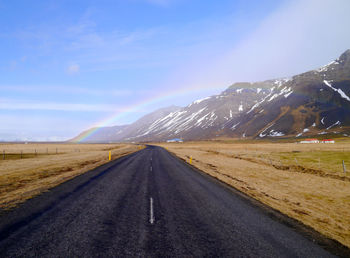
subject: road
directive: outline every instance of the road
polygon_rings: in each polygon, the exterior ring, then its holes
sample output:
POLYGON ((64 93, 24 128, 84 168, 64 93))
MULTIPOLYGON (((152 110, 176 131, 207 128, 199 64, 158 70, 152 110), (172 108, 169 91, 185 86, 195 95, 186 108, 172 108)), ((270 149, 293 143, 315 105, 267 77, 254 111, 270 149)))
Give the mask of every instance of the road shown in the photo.
POLYGON ((260 208, 247 201, 233 191, 214 180, 198 172, 160 147, 150 147, 107 164, 67 182, 38 197, 32 199, 10 213, 2 215, 0 225, 0 257, 181 257, 185 256, 196 257, 328 257, 332 255, 291 228, 270 217, 260 208))

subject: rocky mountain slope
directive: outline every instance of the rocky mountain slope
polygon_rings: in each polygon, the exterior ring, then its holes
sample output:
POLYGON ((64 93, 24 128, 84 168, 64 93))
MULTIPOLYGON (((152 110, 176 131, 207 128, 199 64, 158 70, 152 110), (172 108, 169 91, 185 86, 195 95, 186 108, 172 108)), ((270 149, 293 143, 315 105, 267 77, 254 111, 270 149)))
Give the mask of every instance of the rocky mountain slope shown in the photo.
POLYGON ((166 140, 172 138, 180 138, 187 140, 210 139, 220 137, 247 137, 256 138, 289 136, 298 137, 302 136, 332 133, 350 135, 350 50, 347 50, 336 60, 321 68, 288 78, 251 83, 244 82, 234 84, 220 94, 196 101, 184 108, 172 107, 159 110, 152 113, 127 126, 105 128, 100 130, 87 141, 118 141, 149 141, 166 140), (109 135, 115 129, 113 136, 109 135))
POLYGON ((162 108, 144 116, 135 122, 129 125, 114 126, 108 127, 103 127, 96 129, 97 128, 92 128, 88 130, 83 132, 73 139, 71 141, 75 142, 79 141, 86 142, 115 142, 124 141, 130 138, 135 135, 139 135, 143 133, 144 129, 149 127, 157 120, 163 117, 168 115, 169 113, 174 112, 180 109, 180 107, 174 106, 169 106, 171 107, 162 108), (92 133, 92 131, 96 131, 92 133))
POLYGON ((334 133, 341 133, 348 135, 350 126, 350 50, 348 50, 336 60, 316 70, 311 71, 292 77, 291 80, 285 81, 270 89, 270 92, 265 99, 255 105, 247 112, 243 115, 231 121, 225 129, 225 134, 230 134, 230 130, 237 136, 257 137, 278 136, 293 136, 312 135, 334 133))

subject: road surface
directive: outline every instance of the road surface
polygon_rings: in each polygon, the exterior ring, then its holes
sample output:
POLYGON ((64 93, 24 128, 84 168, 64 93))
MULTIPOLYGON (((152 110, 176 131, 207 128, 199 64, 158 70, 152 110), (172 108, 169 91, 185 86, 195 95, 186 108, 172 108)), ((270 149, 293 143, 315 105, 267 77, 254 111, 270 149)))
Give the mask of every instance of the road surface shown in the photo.
POLYGON ((0 217, 0 257, 6 257, 184 257, 328 257, 332 255, 291 228, 273 219, 263 211, 218 182, 198 172, 163 149, 152 146, 138 152, 109 163, 63 184, 40 196, 28 201, 17 209, 0 217))

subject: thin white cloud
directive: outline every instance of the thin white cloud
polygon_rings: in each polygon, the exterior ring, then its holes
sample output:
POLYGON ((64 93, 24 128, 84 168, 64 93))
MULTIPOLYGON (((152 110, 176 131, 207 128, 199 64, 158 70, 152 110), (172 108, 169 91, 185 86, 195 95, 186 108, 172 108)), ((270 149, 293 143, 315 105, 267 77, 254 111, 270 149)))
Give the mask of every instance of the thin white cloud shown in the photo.
MULTIPOLYGON (((350 16, 348 12, 350 8, 350 1, 346 0, 297 0, 287 2, 264 19, 259 26, 239 42, 225 49, 220 55, 214 55, 190 62, 178 71, 175 75, 173 81, 175 85, 183 85, 190 88, 198 85, 203 88, 217 86, 226 87, 237 81, 257 81, 295 75, 321 66, 335 59, 344 51, 350 48, 350 36, 348 32, 350 24, 350 16)), ((209 49, 213 54, 215 54, 215 50, 209 49)))
POLYGON ((66 103, 46 102, 28 101, 12 99, 0 99, 0 110, 37 110, 56 111, 60 111, 83 112, 123 112, 127 110, 123 107, 110 105, 100 104, 96 104, 74 103, 66 103))
MULTIPOLYGON (((71 24, 42 24, 32 27, 25 27, 18 31, 15 31, 9 35, 21 41, 25 42, 27 48, 37 51, 36 55, 50 57, 57 56, 58 59, 62 58, 65 59, 70 57, 74 58, 74 63, 69 63, 70 60, 62 60, 68 61, 68 65, 64 69, 65 72, 72 75, 79 73, 84 66, 84 72, 98 69, 102 71, 102 67, 108 66, 112 64, 124 65, 139 65, 140 61, 153 63, 155 58, 162 59, 159 56, 155 57, 152 52, 153 45, 147 45, 146 41, 151 41, 160 34, 164 32, 162 26, 147 28, 137 29, 129 31, 121 30, 117 27, 111 31, 100 31, 89 14, 84 14, 77 23, 71 24), (153 56, 150 60, 151 54, 153 56)), ((154 4, 166 4, 173 1, 155 1, 154 4)))
POLYGON ((146 0, 146 2, 153 4, 162 6, 166 6, 173 2, 172 0, 146 0))
POLYGON ((54 116, 47 114, 41 114, 34 112, 31 116, 22 115, 19 119, 19 117, 10 113, 0 113, 0 121, 6 121, 6 123, 2 123, 0 129, 0 140, 13 141, 19 140, 28 141, 32 140, 34 141, 39 140, 48 141, 65 140, 77 135, 82 131, 89 126, 89 123, 78 117, 70 118, 72 117, 54 116))
POLYGON ((85 17, 82 19, 77 23, 66 28, 65 32, 66 30, 67 35, 73 35, 85 34, 86 32, 94 30, 96 27, 96 23, 90 20, 86 17, 85 17))
POLYGON ((0 90, 8 92, 25 93, 44 93, 66 94, 75 95, 82 96, 80 95, 99 96, 119 97, 132 96, 136 96, 148 94, 154 94, 154 92, 150 90, 135 90, 122 88, 118 85, 114 87, 113 86, 98 88, 100 89, 92 88, 88 88, 78 87, 73 85, 69 86, 65 85, 60 86, 50 85, 0 85, 0 90))
POLYGON ((228 67, 237 68, 237 71, 232 70, 231 73, 238 77, 240 73, 248 79, 266 79, 297 74, 312 69, 329 62, 336 58, 344 51, 350 47, 350 33, 347 32, 350 25, 350 16, 347 14, 350 9, 350 1, 346 0, 299 0, 297 1, 291 1, 277 10, 263 21, 256 31, 244 40, 231 51, 222 65, 228 67))
POLYGON ((74 74, 79 73, 80 69, 80 66, 77 64, 72 64, 68 66, 67 71, 69 74, 74 74))
POLYGON ((176 2, 180 1, 181 0, 127 0, 130 2, 147 3, 153 5, 162 7, 166 7, 176 2))

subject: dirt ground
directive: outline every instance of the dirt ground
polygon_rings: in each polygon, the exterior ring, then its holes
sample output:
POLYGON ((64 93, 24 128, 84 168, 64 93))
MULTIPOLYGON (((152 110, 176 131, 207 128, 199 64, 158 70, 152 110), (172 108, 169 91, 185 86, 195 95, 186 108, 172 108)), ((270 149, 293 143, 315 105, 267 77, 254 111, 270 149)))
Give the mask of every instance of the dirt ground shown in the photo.
POLYGON ((109 161, 109 151, 111 151, 111 158, 115 159, 136 151, 144 147, 130 144, 0 144, 0 209, 8 209, 53 187, 76 176, 88 171, 109 161))
POLYGON ((172 143, 158 144, 188 162, 192 159, 192 165, 256 199, 285 214, 296 219, 320 232, 328 237, 332 238, 350 247, 350 142, 346 141, 333 144, 308 144, 286 143, 242 143, 212 142, 205 142, 172 143), (349 171, 344 174, 342 160, 349 171))

